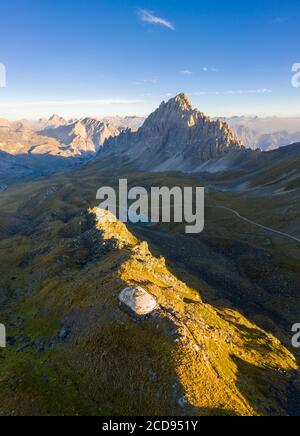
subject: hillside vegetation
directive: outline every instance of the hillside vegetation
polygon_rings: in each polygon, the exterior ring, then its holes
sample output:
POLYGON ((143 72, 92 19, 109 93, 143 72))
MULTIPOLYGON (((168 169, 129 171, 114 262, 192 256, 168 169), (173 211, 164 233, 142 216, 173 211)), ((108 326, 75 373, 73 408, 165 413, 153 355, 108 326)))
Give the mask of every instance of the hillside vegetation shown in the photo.
POLYGON ((64 182, 54 186, 47 182, 23 186, 22 192, 2 193, 1 200, 2 211, 0 234, 0 320, 7 326, 9 347, 0 351, 0 415, 92 415, 149 415, 178 414, 283 415, 287 413, 287 391, 297 369, 295 358, 277 339, 249 321, 235 309, 215 307, 204 302, 201 295, 211 290, 205 281, 197 280, 197 288, 192 288, 177 278, 161 256, 152 254, 146 242, 141 241, 120 222, 98 221, 95 209, 90 209, 81 189, 81 196, 72 184, 64 182), (141 286, 156 298, 160 307, 146 319, 136 319, 119 308, 118 297, 121 289, 133 285, 141 286))

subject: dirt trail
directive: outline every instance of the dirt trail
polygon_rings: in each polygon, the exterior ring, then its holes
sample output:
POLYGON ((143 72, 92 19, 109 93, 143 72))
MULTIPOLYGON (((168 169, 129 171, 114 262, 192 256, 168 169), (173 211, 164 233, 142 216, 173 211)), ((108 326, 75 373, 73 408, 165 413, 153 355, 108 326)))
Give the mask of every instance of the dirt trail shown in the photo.
POLYGON ((239 218, 244 221, 251 224, 270 232, 274 233, 279 235, 290 239, 299 243, 300 243, 300 239, 288 234, 257 223, 241 215, 240 214, 240 213, 233 209, 223 206, 208 206, 206 207, 226 210, 232 213, 239 218))

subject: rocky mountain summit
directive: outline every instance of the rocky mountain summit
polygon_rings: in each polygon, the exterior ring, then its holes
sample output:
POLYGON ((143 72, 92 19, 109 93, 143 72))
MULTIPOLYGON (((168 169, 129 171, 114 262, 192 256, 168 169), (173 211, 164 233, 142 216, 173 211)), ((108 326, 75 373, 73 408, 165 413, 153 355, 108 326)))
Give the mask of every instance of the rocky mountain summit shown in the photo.
POLYGON ((96 153, 103 144, 106 139, 119 135, 120 129, 110 124, 91 118, 84 118, 86 119, 79 120, 69 123, 47 127, 40 132, 41 135, 54 138, 63 144, 67 146, 70 151, 75 155, 80 155, 88 153, 96 153))
MULTIPOLYGON (((58 126, 66 124, 67 122, 64 118, 56 114, 53 114, 47 122, 48 127, 49 126, 58 127, 58 126)), ((42 122, 43 122, 43 120, 39 120, 42 122)))
POLYGON ((202 163, 219 157, 231 151, 239 151, 244 148, 242 143, 224 121, 213 121, 197 109, 193 109, 189 100, 185 94, 180 94, 167 102, 162 102, 158 109, 149 116, 137 132, 126 130, 117 137, 106 140, 100 154, 108 155, 121 153, 138 162, 139 167, 144 169, 167 170, 181 169, 185 171, 197 169, 202 163))

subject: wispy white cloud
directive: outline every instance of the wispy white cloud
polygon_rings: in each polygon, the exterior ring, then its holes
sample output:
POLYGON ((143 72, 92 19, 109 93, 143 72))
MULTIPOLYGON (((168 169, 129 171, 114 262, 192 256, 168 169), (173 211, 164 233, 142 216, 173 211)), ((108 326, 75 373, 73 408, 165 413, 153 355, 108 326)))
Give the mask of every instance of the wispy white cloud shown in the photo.
MULTIPOLYGON (((203 72, 207 73, 210 72, 217 72, 218 70, 217 68, 213 67, 202 66, 200 71, 203 72)), ((179 71, 180 74, 185 75, 190 75, 194 74, 193 71, 189 70, 190 69, 187 69, 179 71)))
POLYGON ((69 106, 92 105, 114 105, 139 104, 145 101, 136 99, 134 100, 118 99, 100 99, 98 100, 69 100, 51 101, 53 100, 46 101, 14 102, 0 103, 0 109, 11 109, 20 108, 35 107, 56 106, 54 107, 61 106, 69 106))
POLYGON ((215 95, 235 95, 254 94, 263 94, 272 93, 272 90, 267 88, 262 88, 260 89, 256 89, 240 90, 236 90, 216 91, 201 91, 193 93, 190 94, 196 96, 215 95))
POLYGON ((174 24, 167 20, 163 18, 157 16, 152 12, 144 9, 140 9, 138 13, 141 20, 148 23, 156 25, 160 25, 165 27, 171 30, 175 30, 175 28, 174 24))
POLYGON ((133 82, 135 85, 150 84, 157 84, 158 80, 156 79, 145 79, 141 80, 133 82))
POLYGON ((205 72, 217 72, 218 70, 216 68, 212 67, 208 67, 204 66, 203 68, 202 66, 202 71, 205 72))
POLYGON ((179 73, 183 75, 192 75, 193 73, 193 72, 187 69, 185 70, 181 70, 179 73))

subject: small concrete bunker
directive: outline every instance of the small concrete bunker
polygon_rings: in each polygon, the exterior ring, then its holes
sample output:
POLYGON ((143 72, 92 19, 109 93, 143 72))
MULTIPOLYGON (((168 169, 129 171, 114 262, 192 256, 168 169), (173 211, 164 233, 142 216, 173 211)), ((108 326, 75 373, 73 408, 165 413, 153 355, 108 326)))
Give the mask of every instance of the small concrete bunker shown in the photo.
POLYGON ((158 306, 156 299, 149 293, 141 287, 137 287, 133 286, 132 287, 128 287, 121 291, 119 296, 119 300, 121 307, 128 310, 133 314, 139 316, 144 316, 148 315, 154 311, 158 306))

